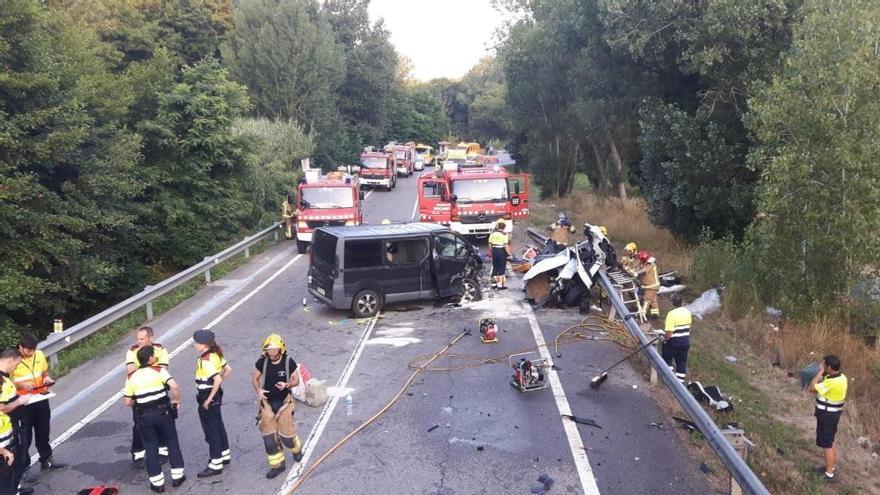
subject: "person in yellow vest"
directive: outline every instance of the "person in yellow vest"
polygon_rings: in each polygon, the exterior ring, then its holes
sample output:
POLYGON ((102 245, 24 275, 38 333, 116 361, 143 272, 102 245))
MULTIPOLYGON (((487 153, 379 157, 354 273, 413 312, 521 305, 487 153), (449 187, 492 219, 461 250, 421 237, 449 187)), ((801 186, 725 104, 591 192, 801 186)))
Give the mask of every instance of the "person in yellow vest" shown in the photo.
MULTIPOLYGON (((169 364, 169 356, 166 348, 160 344, 153 341, 154 331, 152 327, 148 326, 142 326, 136 332, 136 344, 130 347, 127 351, 125 356, 126 374, 128 376, 141 366, 137 358, 138 350, 146 346, 150 346, 154 348, 154 355, 157 366, 168 368, 169 364)), ((136 469, 143 469, 145 460, 145 450, 138 427, 134 409, 133 410, 132 444, 130 452, 133 465, 136 469)), ((168 448, 164 443, 160 443, 159 450, 159 455, 163 457, 168 457, 168 448)))
POLYGON ((179 487, 185 482, 184 461, 179 445, 175 422, 180 402, 180 391, 178 385, 166 368, 158 365, 153 346, 142 346, 135 355, 140 366, 126 378, 124 390, 125 404, 133 409, 143 444, 146 451, 146 466, 150 489, 160 494, 165 491, 165 478, 162 470, 158 451, 160 443, 167 444, 171 469, 172 486, 179 487))
POLYGON ((213 332, 203 329, 195 332, 193 336, 194 346, 199 353, 196 365, 195 379, 197 390, 198 413, 202 429, 209 448, 209 464, 204 470, 198 473, 196 477, 203 478, 221 474, 225 464, 229 464, 231 460, 231 455, 227 433, 223 421, 221 411, 223 392, 221 384, 228 377, 232 370, 223 355, 222 349, 217 343, 213 332))
MULTIPOLYGON (((11 375, 19 395, 36 395, 48 393, 48 388, 56 383, 48 373, 49 366, 45 356, 42 351, 37 349, 38 341, 36 337, 30 334, 25 334, 20 338, 18 349, 21 356, 20 362, 11 375)), ((22 408, 23 428, 20 450, 21 455, 28 455, 31 443, 33 439, 38 452, 42 470, 61 469, 66 468, 66 464, 55 462, 52 458, 52 449, 49 442, 51 411, 48 399, 30 402, 22 408)))
POLYGON ((645 316, 658 319, 660 314, 657 296, 660 287, 660 283, 656 265, 656 260, 646 251, 639 251, 638 256, 639 268, 635 275, 638 277, 644 301, 643 311, 645 316))
POLYGON ((0 494, 19 495, 29 495, 33 493, 33 488, 19 486, 25 471, 30 463, 30 459, 26 454, 22 454, 20 449, 22 433, 21 409, 28 403, 28 396, 20 396, 10 375, 20 363, 21 355, 16 349, 7 349, 0 352, 0 416, 4 417, 2 427, 0 427, 0 438, 4 442, 8 441, 5 447, 15 455, 7 474, 0 478, 0 494))
POLYGON ((299 385, 299 375, 296 362, 287 354, 285 343, 279 334, 271 334, 263 341, 262 355, 255 363, 255 369, 252 375, 252 384, 257 396, 259 407, 258 422, 270 468, 266 475, 267 479, 273 479, 286 470, 284 447, 290 450, 296 463, 302 460, 302 443, 297 433, 294 414, 295 408, 291 390, 299 385))
POLYGON ((491 250, 492 262, 492 275, 494 282, 491 288, 502 290, 507 289, 506 282, 506 267, 507 261, 510 251, 509 238, 504 232, 505 225, 499 222, 495 224, 495 229, 489 237, 488 242, 491 250))
POLYGON ((817 423, 816 432, 816 445, 823 449, 825 465, 815 470, 827 481, 835 481, 835 473, 836 451, 835 438, 839 421, 846 398, 848 383, 848 379, 841 371, 841 361, 836 355, 827 355, 823 359, 818 372, 813 378, 808 388, 810 392, 816 394, 814 415, 817 423))
POLYGON ((661 352, 664 360, 680 381, 684 382, 686 377, 688 352, 690 347, 690 333, 692 322, 692 314, 687 308, 682 306, 683 302, 682 296, 675 292, 670 299, 675 308, 668 312, 665 321, 665 336, 661 352))

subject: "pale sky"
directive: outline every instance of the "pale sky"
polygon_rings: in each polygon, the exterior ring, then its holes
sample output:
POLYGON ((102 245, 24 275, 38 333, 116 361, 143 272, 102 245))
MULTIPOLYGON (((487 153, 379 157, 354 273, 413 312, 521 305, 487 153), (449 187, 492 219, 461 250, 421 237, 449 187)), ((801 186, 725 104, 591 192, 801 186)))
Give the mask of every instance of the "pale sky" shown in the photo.
POLYGON ((385 27, 391 32, 391 40, 399 53, 408 57, 414 62, 414 78, 425 81, 439 77, 460 78, 483 57, 493 52, 494 31, 503 24, 502 14, 492 8, 489 0, 371 0, 369 10, 372 22, 384 17, 385 27))

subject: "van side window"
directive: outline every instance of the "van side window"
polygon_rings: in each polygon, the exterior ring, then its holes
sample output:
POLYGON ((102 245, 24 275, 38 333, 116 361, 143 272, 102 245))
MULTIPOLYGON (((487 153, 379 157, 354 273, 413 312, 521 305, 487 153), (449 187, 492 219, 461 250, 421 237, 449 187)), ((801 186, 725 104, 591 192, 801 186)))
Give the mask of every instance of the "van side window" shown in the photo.
POLYGON ((422 261, 427 253, 427 240, 423 238, 418 239, 410 239, 390 241, 385 241, 386 259, 390 264, 402 264, 417 263, 422 261))
POLYGON ((447 233, 437 234, 436 241, 436 248, 438 256, 443 257, 464 259, 467 254, 467 246, 464 241, 453 234, 447 233))
POLYGON ((381 243, 377 240, 350 240, 345 243, 344 255, 345 269, 362 268, 377 267, 382 265, 381 243))

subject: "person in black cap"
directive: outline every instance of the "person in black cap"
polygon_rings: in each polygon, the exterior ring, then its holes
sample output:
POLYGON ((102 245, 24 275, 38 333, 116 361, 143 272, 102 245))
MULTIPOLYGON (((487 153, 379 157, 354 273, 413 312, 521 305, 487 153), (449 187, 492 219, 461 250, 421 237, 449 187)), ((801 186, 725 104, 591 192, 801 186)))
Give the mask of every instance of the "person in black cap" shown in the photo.
POLYGON ((221 410, 223 391, 220 384, 231 374, 231 368, 223 356, 223 350, 216 342, 214 333, 209 330, 198 330, 193 334, 194 346, 200 355, 197 360, 195 376, 199 417, 202 428, 209 448, 210 458, 208 466, 202 471, 198 473, 196 477, 203 478, 221 474, 224 464, 229 464, 231 457, 227 433, 222 419, 221 410))

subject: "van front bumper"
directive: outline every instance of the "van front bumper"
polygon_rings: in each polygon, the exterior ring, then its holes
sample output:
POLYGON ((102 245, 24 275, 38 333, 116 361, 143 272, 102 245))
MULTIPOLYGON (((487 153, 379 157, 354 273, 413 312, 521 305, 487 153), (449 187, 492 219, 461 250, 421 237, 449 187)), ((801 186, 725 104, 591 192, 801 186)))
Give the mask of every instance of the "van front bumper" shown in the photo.
POLYGON ((361 177, 360 181, 362 185, 381 186, 387 187, 391 185, 391 178, 384 178, 380 179, 376 178, 365 178, 361 177))
POLYGON ((313 232, 297 232, 296 237, 297 241, 303 242, 307 242, 311 243, 312 242, 313 232))

